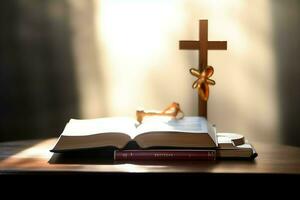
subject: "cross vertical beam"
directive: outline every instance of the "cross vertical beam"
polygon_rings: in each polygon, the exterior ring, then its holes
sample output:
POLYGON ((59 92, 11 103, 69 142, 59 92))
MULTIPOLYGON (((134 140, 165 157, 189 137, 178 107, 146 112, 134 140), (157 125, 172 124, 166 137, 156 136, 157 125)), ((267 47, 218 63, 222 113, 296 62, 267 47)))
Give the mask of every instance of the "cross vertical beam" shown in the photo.
POLYGON ((199 54, 199 69, 202 70, 207 66, 207 62, 208 44, 208 21, 206 20, 200 20, 199 25, 199 39, 200 37, 199 45, 201 46, 197 47, 200 49, 199 54))
MULTIPOLYGON (((200 38, 199 45, 200 43, 199 50, 200 48, 198 60, 199 64, 199 69, 202 70, 207 66, 207 56, 208 50, 207 52, 208 30, 208 21, 206 20, 200 20, 199 25, 199 40, 200 38)), ((207 101, 202 100, 199 96, 198 99, 198 115, 203 116, 207 118, 207 101)))

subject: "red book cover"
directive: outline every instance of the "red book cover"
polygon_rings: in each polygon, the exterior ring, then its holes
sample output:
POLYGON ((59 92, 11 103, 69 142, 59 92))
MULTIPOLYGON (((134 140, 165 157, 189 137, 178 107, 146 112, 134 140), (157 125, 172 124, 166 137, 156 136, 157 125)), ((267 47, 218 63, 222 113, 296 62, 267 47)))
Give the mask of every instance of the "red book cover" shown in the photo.
POLYGON ((165 161, 178 160, 215 160, 216 158, 216 150, 116 150, 114 153, 114 160, 119 161, 162 161, 167 160, 165 161))

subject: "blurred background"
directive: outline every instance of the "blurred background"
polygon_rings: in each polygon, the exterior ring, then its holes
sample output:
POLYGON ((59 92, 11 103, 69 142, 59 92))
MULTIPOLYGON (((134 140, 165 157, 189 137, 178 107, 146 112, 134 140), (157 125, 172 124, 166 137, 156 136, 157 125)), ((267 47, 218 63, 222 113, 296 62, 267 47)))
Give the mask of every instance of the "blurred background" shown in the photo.
POLYGON ((216 84, 211 90, 208 106, 208 119, 215 124, 220 132, 237 132, 245 135, 249 140, 300 146, 299 105, 300 94, 299 90, 300 80, 299 54, 300 50, 300 1, 296 0, 171 0, 162 1, 153 0, 6 0, 0 4, 0 141, 55 137, 60 135, 66 122, 71 118, 91 118, 111 116, 135 116, 135 110, 140 108, 161 110, 174 101, 179 102, 186 115, 197 115, 197 92, 191 88, 194 78, 188 72, 190 67, 197 67, 198 61, 197 51, 179 50, 179 40, 198 40, 198 19, 208 19, 208 40, 225 40, 229 43, 227 51, 208 51, 208 64, 215 68, 214 80, 216 84))

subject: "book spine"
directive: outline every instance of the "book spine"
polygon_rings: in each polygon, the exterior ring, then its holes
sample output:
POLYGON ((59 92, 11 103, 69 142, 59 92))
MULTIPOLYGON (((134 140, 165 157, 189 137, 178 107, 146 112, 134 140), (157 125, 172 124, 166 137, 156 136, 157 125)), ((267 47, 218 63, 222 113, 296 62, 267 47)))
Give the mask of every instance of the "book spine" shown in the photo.
POLYGON ((119 161, 156 161, 187 160, 215 160, 216 158, 216 151, 214 150, 116 150, 114 154, 114 160, 119 161))

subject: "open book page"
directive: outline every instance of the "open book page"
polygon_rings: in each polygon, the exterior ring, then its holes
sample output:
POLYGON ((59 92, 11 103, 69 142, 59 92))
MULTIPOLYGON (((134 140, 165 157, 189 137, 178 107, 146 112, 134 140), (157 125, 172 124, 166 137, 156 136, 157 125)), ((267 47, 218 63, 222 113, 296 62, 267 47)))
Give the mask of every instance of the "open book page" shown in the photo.
POLYGON ((139 125, 137 129, 139 134, 150 132, 175 132, 196 133, 208 133, 208 129, 207 122, 206 118, 193 116, 187 116, 189 117, 185 117, 182 119, 174 119, 167 117, 150 117, 145 119, 141 125, 139 125))
POLYGON ((104 133, 122 133, 130 135, 128 136, 136 135, 137 130, 135 125, 136 121, 130 118, 124 117, 108 117, 108 118, 86 119, 82 120, 78 119, 71 119, 67 125, 66 126, 62 134, 64 136, 84 136, 97 134, 104 133))

